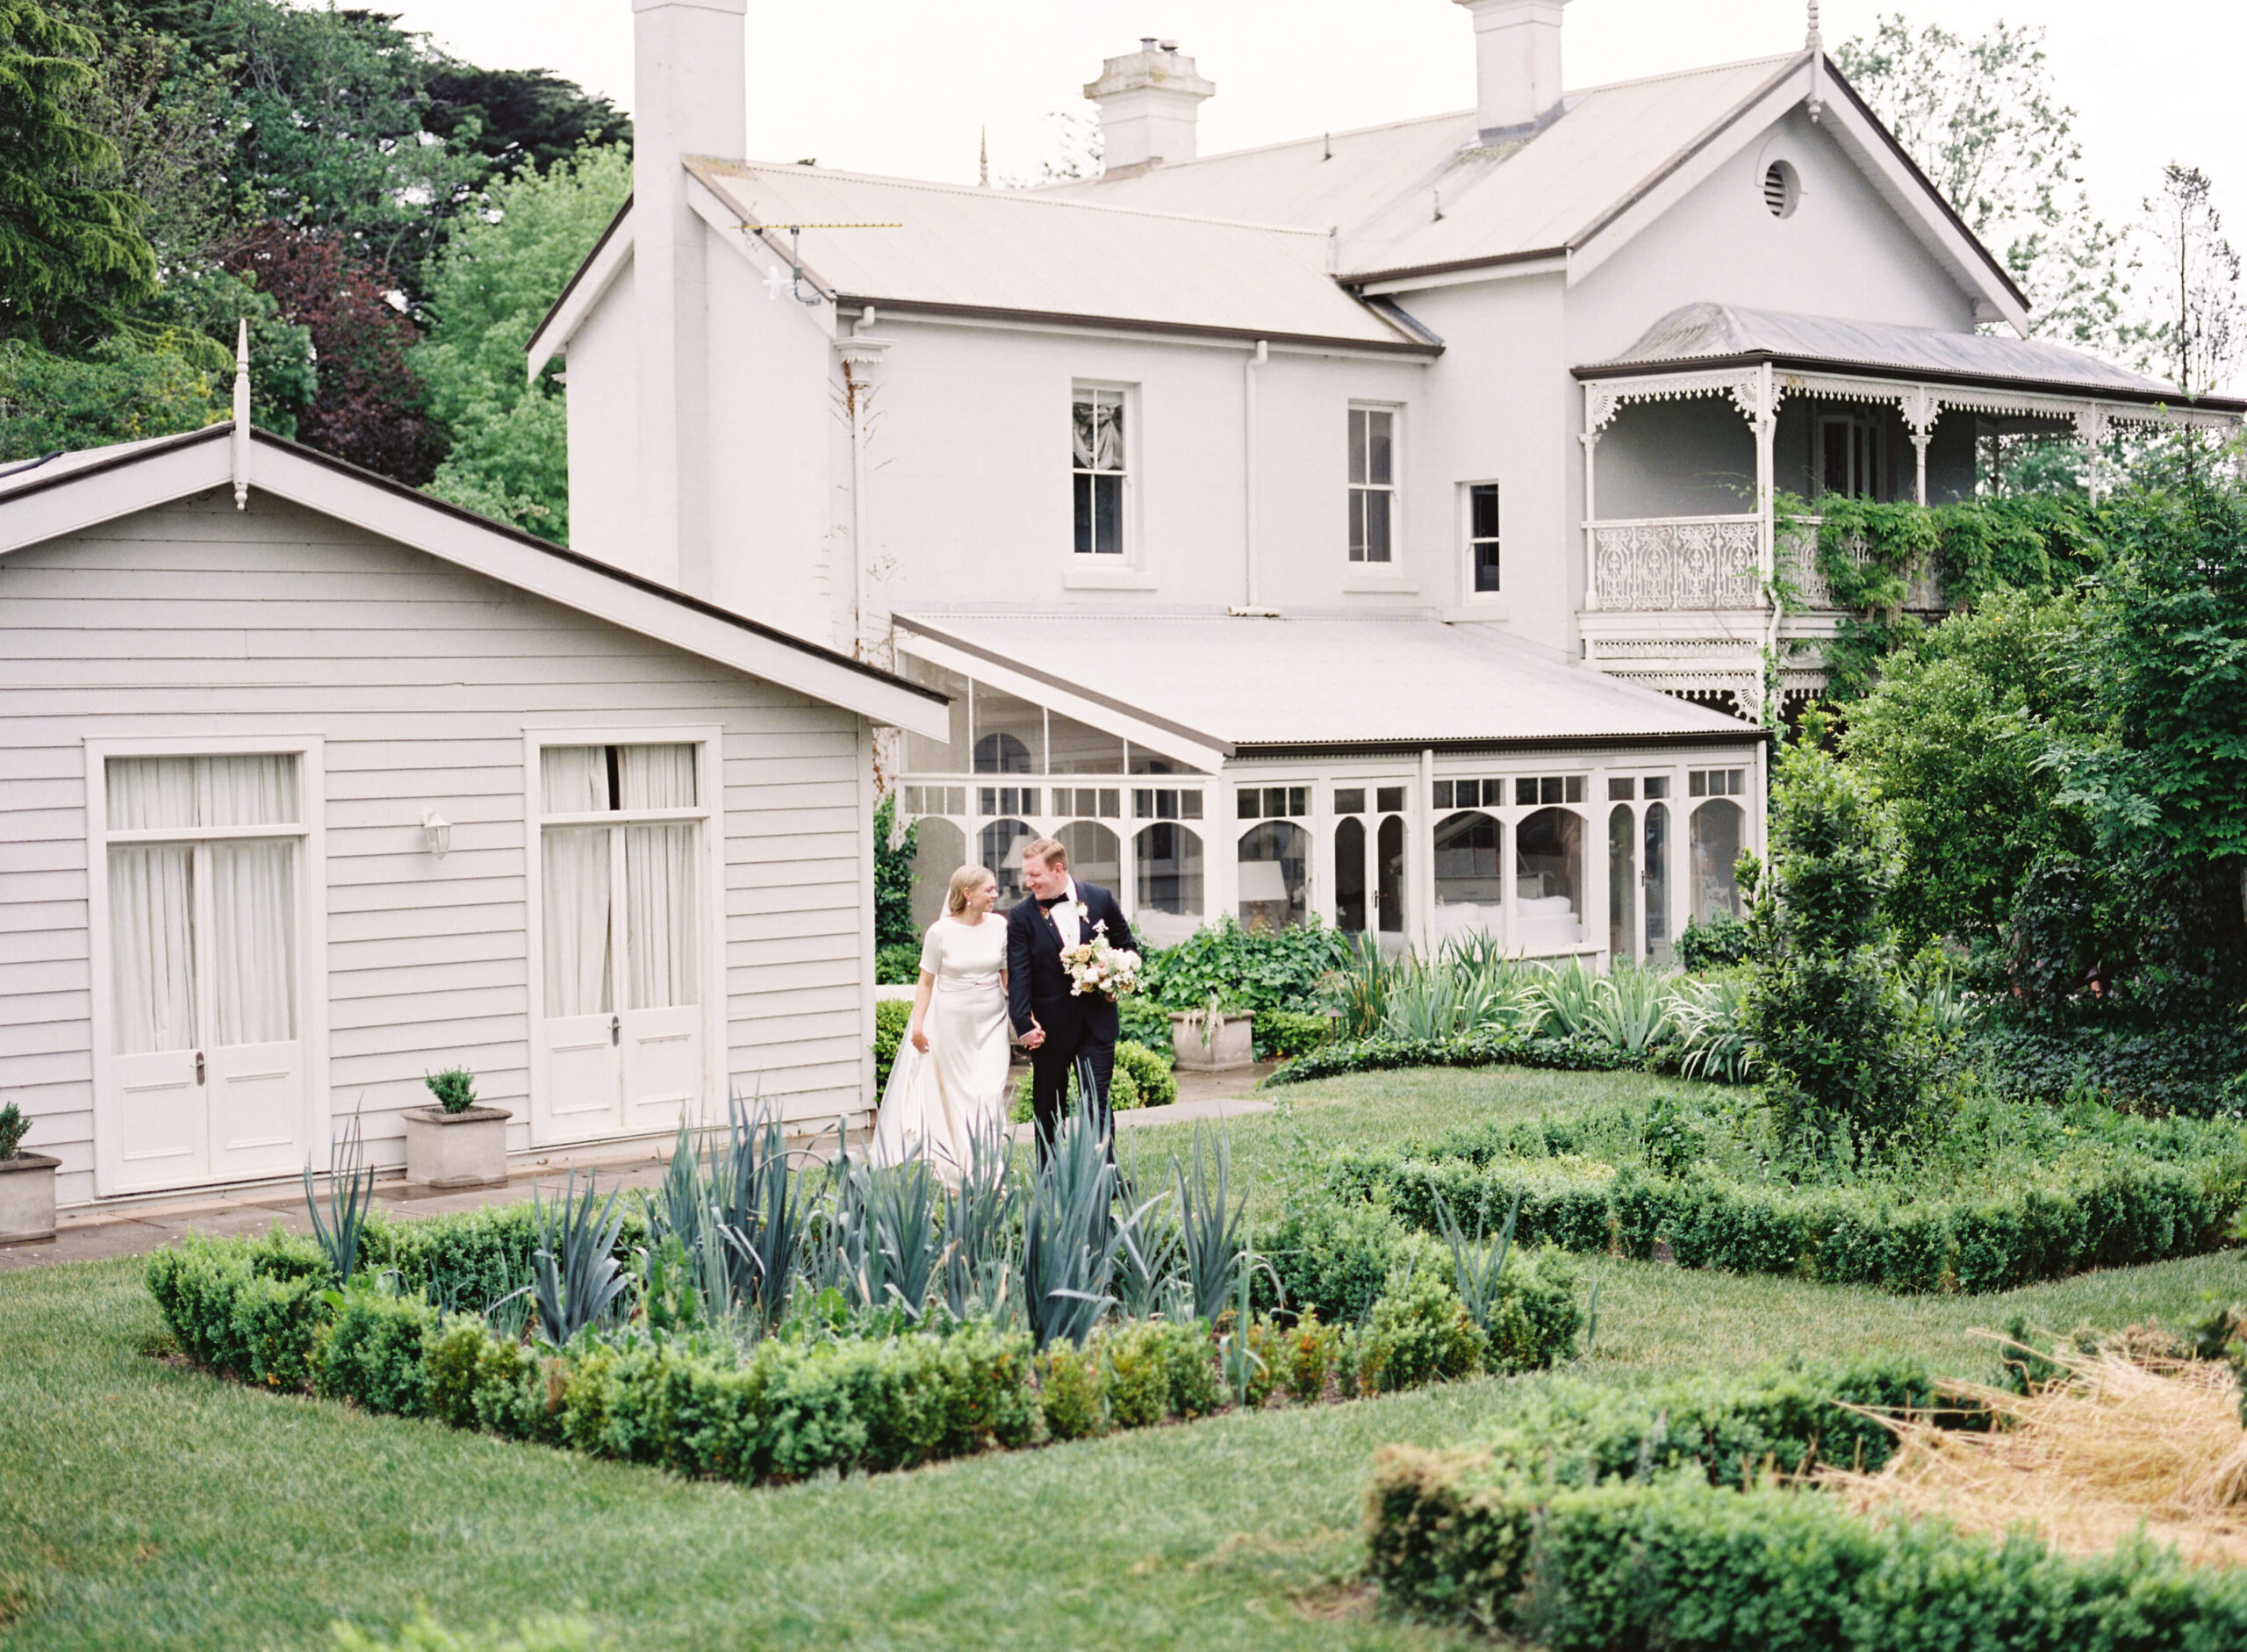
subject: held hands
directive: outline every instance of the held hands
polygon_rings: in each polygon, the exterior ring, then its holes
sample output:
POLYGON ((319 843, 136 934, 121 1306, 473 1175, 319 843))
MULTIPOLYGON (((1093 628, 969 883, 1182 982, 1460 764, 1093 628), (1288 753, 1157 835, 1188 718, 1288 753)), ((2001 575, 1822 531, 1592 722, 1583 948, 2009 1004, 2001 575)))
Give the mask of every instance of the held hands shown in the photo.
POLYGON ((1020 1038, 1019 1043, 1026 1050, 1036 1050, 1045 1041, 1046 1034, 1042 1026, 1033 1018, 1030 1029, 1020 1038))

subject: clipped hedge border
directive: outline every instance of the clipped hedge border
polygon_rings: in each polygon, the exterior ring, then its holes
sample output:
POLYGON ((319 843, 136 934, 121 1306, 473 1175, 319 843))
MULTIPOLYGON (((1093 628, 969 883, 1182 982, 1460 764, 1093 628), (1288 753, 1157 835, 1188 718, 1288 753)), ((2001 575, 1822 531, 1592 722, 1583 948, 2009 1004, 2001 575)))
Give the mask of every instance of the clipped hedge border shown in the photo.
POLYGON ((1370 1571, 1394 1601, 1422 1615, 1512 1633, 1557 1652, 1655 1646, 1678 1652, 1949 1652, 1963 1647, 2004 1647, 2007 1652, 2210 1652, 2247 1645, 2247 1569, 2187 1567, 2171 1552, 2141 1542, 2109 1556, 2078 1559, 2051 1554, 2030 1536, 1997 1542, 1935 1523, 1867 1522, 1819 1491, 1727 1489, 1689 1480, 1561 1488, 1510 1471, 1486 1454, 1448 1455, 1392 1447, 1381 1454, 1366 1505, 1370 1571))
POLYGON ((1454 1160, 1416 1160, 1345 1150, 1330 1161, 1330 1185, 1341 1196, 1386 1201, 1400 1219, 1425 1232, 1439 1232, 1438 1192, 1462 1225, 1502 1224, 1517 1192, 1521 1202, 1516 1237, 1524 1242, 1650 1260, 1661 1243, 1681 1266, 1869 1286, 1904 1295, 1951 1290, 1977 1295, 2102 1268, 2169 1260, 2220 1249, 2241 1198, 2231 1177, 2219 1189, 2198 1169, 2143 1160, 2118 1160, 2056 1183, 1938 1203, 1897 1205, 1863 1190, 1743 1184, 1701 1171, 1669 1180, 1626 1166, 1606 1179, 1539 1167, 1480 1167, 1454 1160))
POLYGON ((1596 1038, 1532 1037, 1513 1032, 1488 1031, 1447 1039, 1410 1039, 1382 1036, 1332 1043, 1302 1054, 1262 1080, 1264 1087, 1296 1083, 1357 1073, 1418 1067, 1477 1067, 1504 1065, 1569 1071, 1675 1072, 1674 1051, 1631 1052, 1596 1038))

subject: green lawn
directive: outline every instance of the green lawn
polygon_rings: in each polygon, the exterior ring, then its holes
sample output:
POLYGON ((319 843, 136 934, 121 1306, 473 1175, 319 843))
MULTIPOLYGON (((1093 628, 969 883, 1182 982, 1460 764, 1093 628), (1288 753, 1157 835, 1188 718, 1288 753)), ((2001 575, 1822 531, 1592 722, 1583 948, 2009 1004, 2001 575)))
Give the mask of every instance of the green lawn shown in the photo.
MULTIPOLYGON (((1384 1618, 1352 1584, 1360 1500, 1372 1452, 1389 1440, 1437 1445, 1468 1438, 1506 1407, 1520 1384, 1488 1379, 1381 1401, 1231 1418, 869 1479, 746 1491, 253 1391, 157 1362, 141 1350, 159 1327, 133 1264, 101 1264, 0 1275, 0 1648, 319 1647, 336 1616, 387 1628, 423 1606, 455 1627, 545 1613, 582 1614, 604 1641, 635 1648, 949 1647, 1435 1648, 1461 1641, 1384 1618)), ((2247 1296, 2247 1262, 2227 1255, 2094 1275, 1997 1297, 1918 1299, 1636 1264, 1607 1264, 1595 1369, 1627 1382, 1646 1373, 1737 1368, 1793 1351, 1913 1350, 1963 1372, 1986 1361, 1966 1332, 2023 1309, 2042 1324, 2183 1321, 2207 1295, 2247 1296)), ((1296 1093, 1292 1115, 1236 1124, 1237 1165, 1276 1177, 1299 1140, 1375 1139, 1439 1129, 1468 1105, 1540 1107, 1650 1081, 1490 1072, 1357 1078, 1296 1093)))

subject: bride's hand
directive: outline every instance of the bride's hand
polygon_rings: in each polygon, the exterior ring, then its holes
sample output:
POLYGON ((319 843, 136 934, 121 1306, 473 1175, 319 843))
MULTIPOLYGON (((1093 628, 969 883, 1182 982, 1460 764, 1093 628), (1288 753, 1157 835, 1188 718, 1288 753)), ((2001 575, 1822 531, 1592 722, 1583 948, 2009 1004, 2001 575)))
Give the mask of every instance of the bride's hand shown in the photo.
POLYGON ((928 1052, 930 1046, 926 1032, 917 1024, 911 1031, 910 1040, 914 1048, 918 1052, 924 1054, 928 1052))

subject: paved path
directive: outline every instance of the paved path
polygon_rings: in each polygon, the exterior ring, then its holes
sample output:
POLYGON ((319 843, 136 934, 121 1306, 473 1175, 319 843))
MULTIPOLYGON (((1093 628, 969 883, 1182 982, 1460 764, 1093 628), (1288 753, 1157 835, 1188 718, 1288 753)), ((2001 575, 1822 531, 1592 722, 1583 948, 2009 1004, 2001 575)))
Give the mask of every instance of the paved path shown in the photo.
MULTIPOLYGON (((0 1275, 55 1264, 145 1254, 190 1232, 213 1236, 262 1233, 276 1223, 296 1234, 311 1231, 301 1186, 288 1185, 227 1195, 198 1195, 63 1215, 54 1241, 0 1246, 0 1275)), ((527 1200, 534 1180, 542 1186, 567 1174, 571 1164, 597 1170, 603 1187, 653 1188, 662 1182, 669 1153, 635 1146, 601 1155, 597 1152, 518 1168, 506 1186, 437 1195, 416 1194, 396 1171, 377 1181, 375 1205, 392 1217, 417 1218, 527 1200)), ((1180 1073, 1181 1100, 1168 1108, 1131 1110, 1116 1116, 1119 1130, 1244 1117, 1272 1111, 1273 1103, 1253 1095, 1254 1086, 1274 1064, 1264 1063, 1255 1068, 1220 1074, 1180 1073)), ((1028 1140, 1029 1125, 1016 1127, 1016 1138, 1028 1140)))

